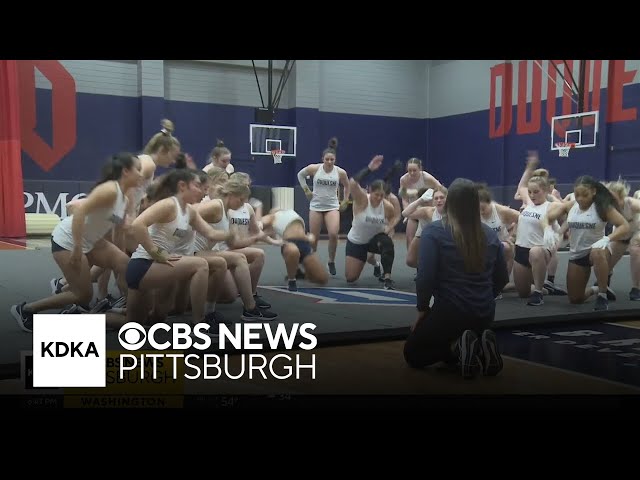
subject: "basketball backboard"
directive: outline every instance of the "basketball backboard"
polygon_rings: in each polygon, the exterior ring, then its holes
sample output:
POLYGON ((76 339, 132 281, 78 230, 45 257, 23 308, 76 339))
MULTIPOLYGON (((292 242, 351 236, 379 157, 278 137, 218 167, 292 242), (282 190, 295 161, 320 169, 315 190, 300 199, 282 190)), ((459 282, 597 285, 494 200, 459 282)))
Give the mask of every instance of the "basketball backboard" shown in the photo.
POLYGON ((254 124, 250 124, 250 133, 251 155, 255 155, 272 156, 272 150, 284 150, 284 157, 296 157, 296 149, 297 131, 296 127, 272 125, 254 124))
POLYGON ((559 150, 558 143, 570 143, 575 144, 572 148, 592 148, 597 146, 599 122, 599 111, 592 111, 552 117, 551 128, 551 150, 555 151, 559 150))

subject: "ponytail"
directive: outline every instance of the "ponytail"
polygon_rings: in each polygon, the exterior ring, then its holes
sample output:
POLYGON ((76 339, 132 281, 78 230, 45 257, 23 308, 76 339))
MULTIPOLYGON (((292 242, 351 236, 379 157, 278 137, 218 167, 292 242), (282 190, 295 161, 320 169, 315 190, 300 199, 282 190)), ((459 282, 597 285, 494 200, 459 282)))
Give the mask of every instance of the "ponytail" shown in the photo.
POLYGON ((580 177, 576 180, 575 187, 584 186, 595 190, 595 195, 592 202, 595 203, 597 212, 599 216, 603 221, 607 221, 607 212, 612 208, 613 208, 620 212, 620 208, 612 193, 607 187, 590 176, 586 175, 580 177))

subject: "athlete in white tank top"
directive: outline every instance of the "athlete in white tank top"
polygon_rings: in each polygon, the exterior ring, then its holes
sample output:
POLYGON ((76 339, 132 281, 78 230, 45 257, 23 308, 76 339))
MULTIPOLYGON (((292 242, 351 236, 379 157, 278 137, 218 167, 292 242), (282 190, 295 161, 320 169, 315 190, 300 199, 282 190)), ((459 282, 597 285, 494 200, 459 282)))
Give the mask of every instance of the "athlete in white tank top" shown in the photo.
POLYGON ((331 274, 336 275, 335 259, 338 241, 338 236, 340 228, 340 212, 347 208, 351 188, 345 170, 335 165, 336 157, 337 139, 333 138, 329 143, 329 147, 322 152, 322 163, 308 165, 300 170, 297 174, 298 181, 310 202, 309 225, 310 232, 314 237, 316 242, 313 246, 314 251, 317 247, 317 241, 324 223, 329 237, 328 248, 328 267, 331 274), (343 185, 343 202, 339 200, 339 184, 343 185), (313 190, 307 184, 307 177, 313 177, 313 190))
MULTIPOLYGON (((92 250, 97 242, 105 236, 114 226, 122 224, 126 213, 127 199, 122 191, 118 181, 112 181, 116 189, 116 202, 111 206, 92 211, 85 216, 84 226, 82 240, 82 252, 86 254, 92 250)), ((74 216, 72 214, 61 221, 54 229, 52 233, 53 241, 65 249, 71 251, 74 247, 74 243, 72 231, 72 225, 74 216)))
MULTIPOLYGON (((421 161, 415 157, 407 161, 407 172, 400 179, 400 187, 398 195, 401 200, 403 209, 405 209, 413 202, 417 200, 420 190, 425 189, 439 190, 444 191, 443 186, 434 176, 423 170, 421 161)), ((406 222, 406 229, 405 234, 407 249, 408 250, 415 235, 418 228, 418 223, 415 219, 408 218, 406 222)))
MULTIPOLYGON (((527 305, 532 306, 539 306, 544 304, 543 294, 546 286, 545 279, 548 268, 559 241, 556 232, 559 228, 557 221, 553 220, 547 232, 543 223, 551 205, 547 198, 546 180, 530 181, 526 184, 527 196, 523 198, 523 207, 519 215, 518 220, 514 255, 513 274, 514 284, 520 298, 528 298, 527 305)), ((547 293, 555 293, 552 291, 547 289, 547 293)), ((534 165, 528 165, 529 169, 534 165)))
POLYGON ((567 274, 568 290, 571 303, 582 303, 592 295, 597 294, 594 310, 600 311, 608 309, 608 282, 611 242, 618 241, 629 234, 629 225, 622 214, 614 206, 615 199, 603 184, 588 176, 582 176, 576 182, 574 189, 575 201, 553 204, 544 220, 545 225, 567 214, 567 220, 563 228, 568 228, 570 232, 570 259, 567 274), (589 277, 585 269, 591 270, 591 266, 596 274, 597 286, 587 287, 589 277), (605 236, 605 227, 608 222, 617 228, 609 236, 605 236), (598 211, 598 204, 600 206, 603 219, 598 211))
POLYGON ((361 170, 350 179, 350 183, 353 200, 353 221, 347 236, 347 242, 345 250, 346 261, 345 270, 345 275, 347 282, 354 282, 360 277, 369 253, 380 254, 380 261, 383 271, 385 289, 394 289, 391 273, 395 256, 395 248, 393 240, 389 236, 395 216, 395 210, 391 202, 385 199, 385 184, 383 180, 373 181, 368 187, 369 193, 358 183, 364 180, 369 174, 379 169, 383 160, 383 156, 377 155, 371 160, 366 168, 361 170))
POLYGON ((277 238, 281 246, 281 253, 286 269, 286 279, 289 291, 298 291, 297 279, 301 279, 324 286, 328 281, 328 272, 323 266, 317 254, 313 251, 312 246, 315 240, 312 234, 306 232, 304 219, 295 211, 291 209, 283 210, 274 209, 268 214, 263 217, 264 231, 272 238, 277 238), (304 265, 304 272, 299 268, 304 265))
POLYGON ((126 153, 113 155, 103 170, 106 176, 88 195, 74 206, 72 214, 55 227, 51 237, 52 254, 70 288, 61 292, 54 291, 52 296, 30 303, 25 302, 11 306, 10 311, 21 329, 28 332, 32 331, 33 314, 48 310, 60 310, 68 305, 74 305, 67 312, 88 313, 93 294, 90 265, 114 272, 119 287, 123 294, 127 292, 125 276, 129 259, 127 255, 111 242, 104 240, 105 235, 112 229, 115 235, 121 233, 121 227, 126 213, 127 201, 125 193, 139 184, 141 180, 141 166, 136 156, 126 153))

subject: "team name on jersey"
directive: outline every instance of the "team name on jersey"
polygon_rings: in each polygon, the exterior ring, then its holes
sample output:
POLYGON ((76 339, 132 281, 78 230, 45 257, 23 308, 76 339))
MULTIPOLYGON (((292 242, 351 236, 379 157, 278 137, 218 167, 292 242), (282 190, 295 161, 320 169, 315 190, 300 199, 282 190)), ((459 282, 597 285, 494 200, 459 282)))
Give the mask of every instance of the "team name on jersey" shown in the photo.
POLYGON ((337 182, 336 180, 332 180, 318 179, 317 181, 317 185, 320 185, 333 187, 337 187, 337 182))
POLYGON ((365 216, 365 221, 366 223, 379 224, 384 224, 385 222, 385 218, 368 216, 365 216))
POLYGON ((249 225, 249 223, 250 219, 245 217, 233 217, 230 219, 230 223, 236 225, 249 225))
POLYGON ((523 217, 529 217, 534 218, 538 220, 540 220, 541 216, 541 214, 537 212, 534 212, 525 210, 519 214, 523 217))
POLYGON ((586 222, 568 222, 569 228, 574 229, 595 229, 596 227, 596 223, 586 222))
POLYGON ((187 235, 189 230, 177 228, 176 229, 172 235, 178 238, 185 238, 187 235))

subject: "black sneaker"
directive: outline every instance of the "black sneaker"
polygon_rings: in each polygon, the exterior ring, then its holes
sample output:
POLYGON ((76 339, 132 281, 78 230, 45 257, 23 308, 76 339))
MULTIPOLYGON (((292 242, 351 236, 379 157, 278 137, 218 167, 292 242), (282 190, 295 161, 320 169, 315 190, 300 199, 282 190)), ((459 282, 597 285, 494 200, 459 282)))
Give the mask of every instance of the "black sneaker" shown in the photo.
POLYGON ((62 277, 58 278, 55 278, 51 279, 50 284, 52 292, 53 295, 60 294, 65 284, 63 283, 62 282, 62 277))
POLYGON ((395 290, 395 284, 391 278, 387 278, 385 279, 384 280, 384 289, 389 290, 395 290))
POLYGON ((335 276, 337 272, 336 271, 335 262, 328 262, 329 271, 331 275, 335 276))
POLYGON ((261 309, 256 307, 251 311, 244 309, 241 318, 245 321, 253 321, 258 322, 271 321, 277 318, 278 314, 265 309, 261 309))
POLYGON ((498 349, 496 337, 494 332, 488 329, 483 332, 481 339, 481 347, 483 374, 486 376, 496 376, 503 368, 503 362, 498 349))
POLYGON ((288 280, 288 290, 294 292, 298 291, 297 286, 297 282, 294 278, 294 280, 288 280))
POLYGON ((457 349, 460 369, 463 378, 467 379, 471 379, 477 376, 481 369, 480 358, 480 347, 477 335, 471 330, 465 330, 458 341, 456 351, 457 349))
POLYGON ((599 294, 597 294, 597 296, 594 308, 595 311, 604 311, 608 310, 608 302, 609 302, 608 298, 605 298, 599 294))
POLYGON ((10 309, 11 314, 15 318, 17 322, 19 327, 25 332, 32 333, 33 329, 33 314, 25 312, 24 309, 26 302, 22 302, 21 304, 13 305, 10 309))
POLYGON ((640 289, 634 287, 634 288, 631 289, 629 293, 629 299, 632 301, 639 301, 640 299, 640 289))
POLYGON ((382 274, 381 267, 380 265, 375 265, 374 268, 373 275, 378 278, 380 278, 382 274))
POLYGON ((265 301, 262 297, 257 294, 253 295, 257 307, 263 309, 267 309, 271 308, 271 304, 265 301))
POLYGON ((534 291, 530 296, 527 305, 534 306, 539 306, 544 304, 543 296, 541 292, 534 291))

